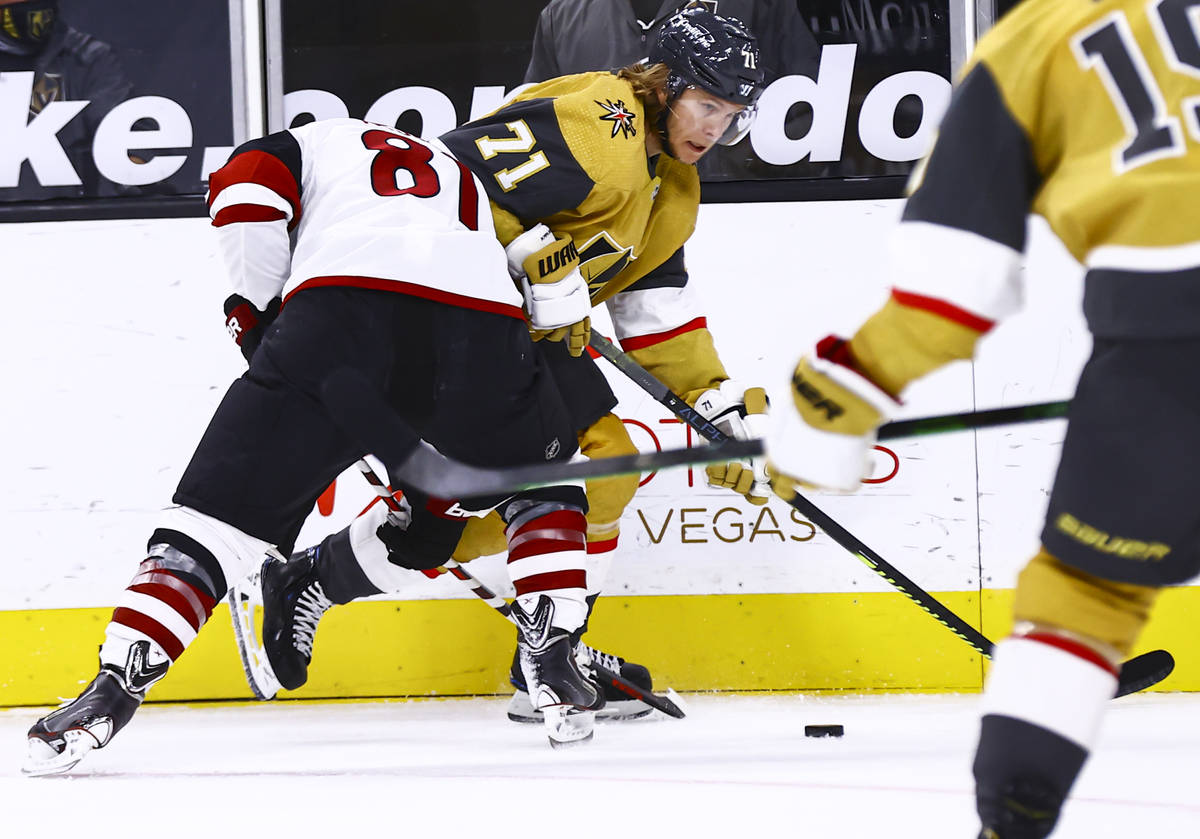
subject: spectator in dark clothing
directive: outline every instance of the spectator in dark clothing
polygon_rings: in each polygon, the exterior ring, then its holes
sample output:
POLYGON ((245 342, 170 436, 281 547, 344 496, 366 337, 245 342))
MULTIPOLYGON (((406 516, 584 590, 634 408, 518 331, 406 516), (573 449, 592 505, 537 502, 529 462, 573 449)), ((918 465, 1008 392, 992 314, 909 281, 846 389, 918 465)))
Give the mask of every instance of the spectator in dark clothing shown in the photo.
MULTIPOLYGON (((31 123, 53 102, 89 102, 54 135, 71 167, 44 165, 36 173, 27 156, 17 164, 15 180, 7 167, 0 167, 0 201, 37 200, 125 194, 128 189, 104 179, 97 171, 91 151, 93 137, 100 120, 117 104, 128 99, 133 88, 112 46, 68 25, 58 13, 57 0, 0 0, 0 73, 32 73, 28 117, 31 123)), ((0 162, 15 152, 3 146, 17 141, 10 137, 0 137, 0 162)))
MULTIPOLYGON (((661 24, 679 9, 691 5, 702 5, 722 16, 738 18, 757 34, 767 83, 783 75, 816 76, 821 50, 793 0, 720 0, 713 2, 670 0, 551 0, 541 12, 534 36, 532 57, 525 75, 525 82, 536 82, 563 75, 620 67, 645 57, 661 24)), ((732 146, 715 146, 698 164, 702 181, 771 177, 774 169, 756 158, 747 139, 732 146)))

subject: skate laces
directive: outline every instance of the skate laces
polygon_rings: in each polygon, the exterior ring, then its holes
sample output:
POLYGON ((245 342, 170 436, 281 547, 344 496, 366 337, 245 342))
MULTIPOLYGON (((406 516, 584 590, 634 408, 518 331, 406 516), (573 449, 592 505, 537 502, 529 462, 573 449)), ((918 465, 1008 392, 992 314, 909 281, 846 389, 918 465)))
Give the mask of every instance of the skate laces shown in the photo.
POLYGON ((624 663, 624 660, 617 656, 593 648, 580 642, 578 652, 590 662, 598 665, 611 672, 619 674, 621 667, 624 663))
POLYGON ((334 604, 325 595, 319 581, 313 580, 298 596, 293 615, 292 637, 294 648, 310 660, 317 625, 323 614, 334 604))

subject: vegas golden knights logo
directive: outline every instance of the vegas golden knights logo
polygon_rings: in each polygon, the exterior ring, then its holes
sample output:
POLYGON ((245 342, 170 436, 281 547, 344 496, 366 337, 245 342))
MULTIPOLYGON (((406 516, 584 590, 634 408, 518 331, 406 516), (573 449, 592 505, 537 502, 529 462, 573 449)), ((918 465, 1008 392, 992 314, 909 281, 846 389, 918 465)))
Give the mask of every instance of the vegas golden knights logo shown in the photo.
POLYGON ((632 254, 634 248, 621 246, 605 231, 590 239, 579 251, 580 271, 588 283, 589 291, 594 294, 616 277, 625 266, 635 258, 632 254))
POLYGON ((592 100, 602 108, 604 113, 598 118, 603 121, 607 121, 612 123, 611 138, 616 138, 619 132, 623 138, 636 136, 637 132, 634 121, 636 114, 628 108, 622 100, 618 99, 615 103, 611 99, 604 102, 597 100, 592 100))

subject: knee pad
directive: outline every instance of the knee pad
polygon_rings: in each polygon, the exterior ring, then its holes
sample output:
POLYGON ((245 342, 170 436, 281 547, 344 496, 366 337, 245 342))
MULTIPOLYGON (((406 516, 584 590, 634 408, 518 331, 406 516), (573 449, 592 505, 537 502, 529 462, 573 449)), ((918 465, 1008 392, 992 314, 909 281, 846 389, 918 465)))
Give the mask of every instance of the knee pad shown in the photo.
POLYGON ((1014 599, 1014 620, 1019 632, 1022 624, 1064 632, 1082 642, 1096 647, 1100 653, 1117 660, 1128 657, 1149 616, 1161 589, 1105 580, 1074 568, 1058 560, 1043 547, 1020 573, 1014 599))
MULTIPOLYGON (((216 601, 224 597, 230 580, 238 580, 257 568, 267 554, 275 552, 273 546, 217 519, 185 506, 175 506, 165 510, 160 514, 155 531, 150 540, 150 545, 161 544, 169 545, 195 564, 196 571, 216 601)), ((177 556, 171 561, 180 561, 177 556)))
POLYGON ((225 596, 231 574, 240 574, 252 550, 260 560, 267 546, 224 524, 187 508, 175 507, 164 512, 148 543, 147 557, 139 564, 136 574, 119 599, 107 628, 100 655, 102 663, 125 667, 128 652, 133 645, 148 640, 147 664, 154 665, 160 655, 173 662, 179 657, 209 618, 216 603, 225 596))

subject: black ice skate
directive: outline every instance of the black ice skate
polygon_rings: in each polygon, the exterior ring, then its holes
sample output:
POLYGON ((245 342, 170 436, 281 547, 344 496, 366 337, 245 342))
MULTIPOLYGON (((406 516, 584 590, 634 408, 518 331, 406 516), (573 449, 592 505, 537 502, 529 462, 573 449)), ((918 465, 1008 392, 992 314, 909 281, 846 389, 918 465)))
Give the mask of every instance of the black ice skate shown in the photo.
POLYGON ((1010 783, 998 794, 993 794, 977 792, 977 809, 984 823, 978 839, 1044 839, 1052 833, 1063 805, 1063 796, 1042 779, 1027 779, 1023 778, 1010 783))
POLYGON ((315 563, 318 547, 295 554, 286 563, 269 557, 257 572, 231 588, 228 598, 240 655, 249 685, 257 698, 267 700, 274 698, 280 689, 294 690, 305 684, 317 625, 323 615, 333 604, 326 596, 316 574, 315 563))
MULTIPOLYGON (((646 666, 627 661, 620 657, 590 647, 580 640, 575 643, 575 656, 581 667, 595 679, 595 674, 591 667, 593 662, 632 683, 648 693, 652 691, 652 678, 646 666)), ((630 697, 613 686, 598 679, 601 684, 606 702, 603 708, 596 712, 596 721, 624 721, 642 718, 652 713, 653 709, 641 701, 630 697)), ((520 665, 519 653, 515 651, 510 672, 510 682, 516 690, 507 707, 507 716, 512 721, 522 723, 543 723, 543 713, 533 706, 520 665)))
POLYGON ((535 610, 529 615, 516 601, 512 605, 512 615, 519 628, 518 656, 532 706, 541 712, 551 745, 557 747, 585 742, 592 737, 595 712, 605 706, 604 694, 576 660, 569 632, 551 625, 554 609, 553 600, 542 594, 535 610))
POLYGON ((27 776, 38 776, 61 773, 70 770, 92 750, 104 747, 129 721, 144 699, 146 690, 167 672, 169 660, 150 665, 147 659, 150 649, 150 643, 142 639, 131 646, 125 669, 108 664, 102 665, 99 673, 78 697, 37 721, 28 732, 27 759, 21 771, 27 776))

